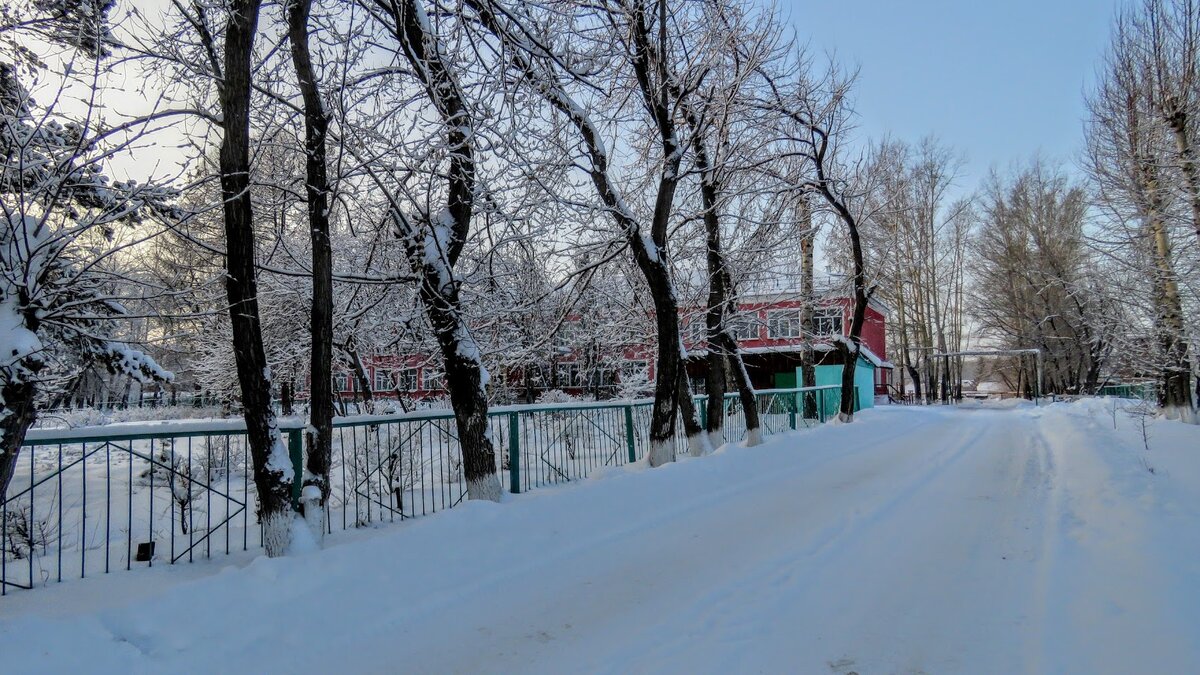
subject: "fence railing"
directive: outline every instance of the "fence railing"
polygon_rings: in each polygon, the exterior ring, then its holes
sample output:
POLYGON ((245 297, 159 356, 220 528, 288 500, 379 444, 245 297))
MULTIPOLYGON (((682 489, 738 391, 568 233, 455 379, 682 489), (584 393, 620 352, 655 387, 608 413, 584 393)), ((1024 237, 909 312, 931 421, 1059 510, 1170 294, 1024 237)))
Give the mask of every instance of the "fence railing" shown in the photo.
MULTIPOLYGON (((262 531, 252 512, 256 504, 244 422, 230 419, 139 423, 68 429, 31 429, 15 474, 0 506, 0 592, 145 565, 170 564, 261 547, 262 531)), ((332 488, 326 520, 331 531, 417 517, 453 507, 466 499, 466 487, 453 412, 441 410, 395 415, 337 418, 334 422, 332 488)), ((490 430, 504 487, 514 493, 584 478, 599 468, 636 462, 646 455, 652 400, 498 407, 489 410, 490 430)), ((836 413, 841 396, 838 386, 758 391, 756 401, 764 435, 821 424, 836 413)), ((744 412, 735 394, 724 398, 725 441, 738 442, 744 434, 744 412)), ((296 466, 303 464, 303 420, 285 419, 279 422, 296 466)), ((678 452, 685 452, 683 434, 677 434, 678 452)), ((706 397, 695 398, 702 411, 706 397)))

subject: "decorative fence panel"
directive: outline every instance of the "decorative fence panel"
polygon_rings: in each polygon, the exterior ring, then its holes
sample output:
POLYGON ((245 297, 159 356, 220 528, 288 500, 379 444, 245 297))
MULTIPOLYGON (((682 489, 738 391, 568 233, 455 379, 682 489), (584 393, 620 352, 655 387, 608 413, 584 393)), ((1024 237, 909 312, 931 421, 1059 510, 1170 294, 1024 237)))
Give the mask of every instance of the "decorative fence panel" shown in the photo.
MULTIPOLYGON (((262 543, 244 426, 241 420, 191 420, 69 429, 39 429, 29 432, 16 473, 0 506, 0 593, 117 570, 194 560, 258 548, 262 543)), ((331 532, 418 517, 456 506, 467 496, 453 412, 442 410, 408 414, 335 418, 328 523, 331 532)), ((513 493, 582 479, 601 468, 636 462, 647 454, 652 401, 639 400, 543 406, 501 406, 490 411, 490 431, 502 484, 513 493)), ((764 435, 816 425, 835 415, 839 393, 836 387, 758 391, 756 399, 764 435)), ((735 394, 724 399, 725 441, 738 443, 745 433, 744 412, 735 394)), ((303 462, 303 421, 285 418, 279 424, 297 466, 303 462)), ((677 452, 687 452, 682 432, 677 435, 677 452)), ((706 397, 696 397, 697 408, 704 410, 706 397)))

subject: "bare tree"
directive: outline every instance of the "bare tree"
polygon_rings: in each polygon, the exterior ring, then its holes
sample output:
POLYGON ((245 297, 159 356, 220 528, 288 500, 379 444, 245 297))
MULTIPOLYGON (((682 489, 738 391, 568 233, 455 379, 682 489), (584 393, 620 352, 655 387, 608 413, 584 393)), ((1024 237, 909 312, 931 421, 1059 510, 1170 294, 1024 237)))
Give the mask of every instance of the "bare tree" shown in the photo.
POLYGON ((632 82, 640 98, 640 107, 652 131, 660 166, 653 181, 650 215, 646 222, 636 213, 614 175, 601 127, 565 87, 563 78, 588 83, 587 75, 570 70, 569 62, 587 63, 584 57, 565 59, 548 41, 549 27, 538 23, 537 8, 526 5, 521 11, 483 0, 468 1, 483 26, 507 48, 505 54, 524 81, 558 113, 567 118, 578 134, 588 161, 586 171, 602 203, 614 220, 649 288, 654 308, 658 353, 655 372, 655 398, 650 426, 649 465, 657 466, 674 460, 673 438, 677 416, 682 413, 693 454, 701 454, 707 444, 692 408, 683 357, 678 303, 671 274, 668 234, 686 146, 674 110, 695 91, 702 77, 700 72, 674 72, 671 62, 670 24, 665 0, 657 2, 608 3, 597 6, 581 4, 574 8, 592 15, 605 30, 588 42, 607 51, 614 42, 620 46, 614 75, 623 83, 632 82))
POLYGON ((1195 419, 1191 390, 1192 367, 1185 327, 1183 308, 1170 229, 1175 206, 1169 171, 1170 132, 1152 102, 1151 71, 1146 61, 1139 57, 1139 45, 1129 38, 1125 19, 1118 21, 1097 89, 1089 99, 1088 169, 1097 186, 1100 203, 1109 214, 1126 251, 1139 252, 1146 265, 1142 271, 1153 289, 1148 295, 1154 310, 1158 368, 1161 374, 1160 403, 1168 416, 1195 419))
POLYGON ((854 79, 832 63, 824 73, 814 74, 802 52, 798 57, 780 63, 772 69, 759 68, 766 89, 760 106, 778 115, 783 156, 798 158, 802 165, 801 172, 791 177, 797 188, 819 197, 840 224, 846 238, 851 270, 853 304, 850 328, 845 336, 838 336, 836 343, 843 360, 839 417, 842 421, 852 421, 856 403, 854 379, 856 366, 861 352, 861 340, 867 307, 874 290, 869 284, 861 228, 866 216, 868 190, 861 160, 854 159, 845 144, 852 117, 848 98, 854 79))
MULTIPOLYGON (((972 312, 985 336, 992 337, 1005 348, 1041 348, 1045 366, 1043 385, 1047 393, 1078 394, 1095 392, 1111 350, 1111 337, 1106 335, 1099 316, 1109 310, 1096 290, 1093 273, 1100 265, 1088 248, 1084 235, 1087 201, 1083 188, 1072 184, 1056 169, 1037 160, 1007 179, 992 174, 982 194, 980 222, 972 240, 974 282, 972 312)), ((1022 380, 1037 382, 1030 363, 1022 380)))
POLYGON ((453 273, 470 234, 477 187, 472 114, 461 87, 447 61, 422 5, 415 0, 374 0, 381 21, 397 44, 443 124, 447 158, 445 205, 439 212, 406 212, 397 206, 392 214, 415 271, 421 276, 420 295, 443 357, 448 388, 455 413, 469 498, 499 501, 501 494, 494 449, 488 432, 486 378, 482 356, 462 313, 459 282, 453 273))
MULTIPOLYGON (((228 7, 221 52, 223 57, 217 79, 221 112, 220 125, 222 136, 219 158, 225 231, 226 287, 234 353, 239 382, 243 415, 246 423, 266 552, 271 557, 285 555, 291 544, 292 484, 297 478, 288 452, 281 438, 272 404, 272 375, 266 359, 260 315, 256 262, 254 208, 251 198, 250 129, 250 110, 253 85, 253 51, 261 1, 257 0, 233 0, 228 7)), ((216 45, 211 37, 203 39, 215 54, 216 45)))
POLYGON ((309 45, 309 20, 313 0, 292 0, 287 5, 287 21, 292 60, 303 101, 305 136, 306 197, 312 254, 312 296, 310 316, 309 423, 305 485, 302 500, 305 517, 318 537, 323 535, 325 505, 330 493, 329 474, 332 460, 333 378, 333 267, 330 234, 330 183, 328 175, 326 144, 328 136, 328 121, 309 45), (308 490, 310 486, 317 489, 316 495, 308 490))
POLYGON ((683 100, 681 107, 690 132, 694 168, 699 180, 701 213, 705 234, 705 258, 709 290, 705 316, 708 347, 707 366, 707 431, 713 447, 723 444, 724 401, 727 371, 737 390, 746 425, 746 444, 761 444, 760 422, 755 395, 729 320, 736 308, 734 282, 722 237, 724 212, 730 207, 732 189, 751 192, 750 181, 765 179, 768 175, 757 167, 770 142, 761 120, 751 119, 758 114, 749 88, 753 86, 758 66, 775 57, 778 38, 774 15, 768 13, 751 22, 740 8, 714 3, 709 21, 720 27, 724 42, 718 44, 711 68, 713 72, 693 101, 683 100))
POLYGON ((1144 0, 1126 9, 1117 19, 1113 40, 1121 53, 1132 61, 1131 66, 1140 72, 1147 102, 1169 132, 1185 198, 1190 208, 1189 218, 1196 237, 1200 241, 1200 169, 1197 165, 1196 131, 1200 115, 1200 4, 1193 0, 1144 0))

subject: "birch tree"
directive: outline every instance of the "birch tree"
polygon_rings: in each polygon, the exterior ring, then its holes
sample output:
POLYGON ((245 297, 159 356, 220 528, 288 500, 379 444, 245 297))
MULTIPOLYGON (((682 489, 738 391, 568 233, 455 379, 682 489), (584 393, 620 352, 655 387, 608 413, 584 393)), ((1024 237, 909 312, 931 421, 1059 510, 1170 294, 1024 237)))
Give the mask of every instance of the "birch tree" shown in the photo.
POLYGON ((1160 379, 1160 403, 1167 417, 1195 420, 1192 396, 1192 362, 1185 325, 1184 308, 1176 266, 1175 240, 1171 232, 1177 210, 1177 192, 1172 190, 1170 130, 1156 111, 1150 83, 1154 70, 1140 57, 1137 42, 1127 39, 1128 27, 1119 19, 1096 89, 1088 99, 1090 116, 1087 129, 1087 168, 1097 188, 1099 201, 1113 224, 1113 233, 1124 241, 1123 250, 1133 254, 1129 261, 1145 260, 1140 276, 1149 282, 1147 297, 1153 309, 1160 379))
POLYGON ((797 189, 814 195, 834 218, 844 234, 850 268, 853 303, 850 328, 845 336, 838 336, 836 345, 843 358, 839 420, 852 421, 856 403, 854 375, 862 344, 861 338, 868 304, 876 288, 869 283, 861 226, 869 218, 869 188, 863 157, 859 157, 846 145, 853 114, 848 101, 854 78, 832 62, 824 72, 816 71, 802 51, 795 56, 758 70, 763 82, 763 94, 759 105, 777 116, 781 156, 798 159, 800 169, 791 177, 797 189))

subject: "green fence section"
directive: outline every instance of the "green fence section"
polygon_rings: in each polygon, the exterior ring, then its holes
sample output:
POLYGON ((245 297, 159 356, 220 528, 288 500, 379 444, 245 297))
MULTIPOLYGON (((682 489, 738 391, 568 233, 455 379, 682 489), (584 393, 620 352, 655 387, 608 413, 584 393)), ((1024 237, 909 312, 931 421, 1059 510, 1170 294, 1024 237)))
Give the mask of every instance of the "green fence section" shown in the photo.
MULTIPOLYGON (((262 546, 262 532, 253 513, 256 504, 244 423, 240 420, 191 420, 88 428, 32 430, 23 448, 18 469, 0 506, 0 592, 118 569, 194 560, 262 546)), ((331 531, 412 518, 453 507, 466 499, 466 486, 453 411, 441 410, 416 413, 335 418, 331 493, 326 521, 331 531)), ((640 461, 648 450, 652 400, 636 400, 540 406, 497 407, 489 411, 490 436, 496 451, 497 471, 512 494, 580 479, 602 468, 640 461)), ((816 425, 836 415, 841 391, 834 386, 760 391, 755 397, 764 436, 816 425)), ((279 426, 299 475, 303 471, 305 425, 301 419, 281 419, 279 426)), ((744 412, 736 394, 723 399, 725 442, 739 442, 745 432, 744 412)), ((677 453, 687 453, 681 422, 677 421, 677 453)), ((704 396, 694 398, 699 410, 707 409, 704 396)))
POLYGON ((1145 401, 1157 401, 1157 382, 1144 382, 1142 383, 1118 384, 1110 384, 1101 387, 1097 393, 1098 396, 1109 396, 1121 398, 1135 399, 1145 401))

